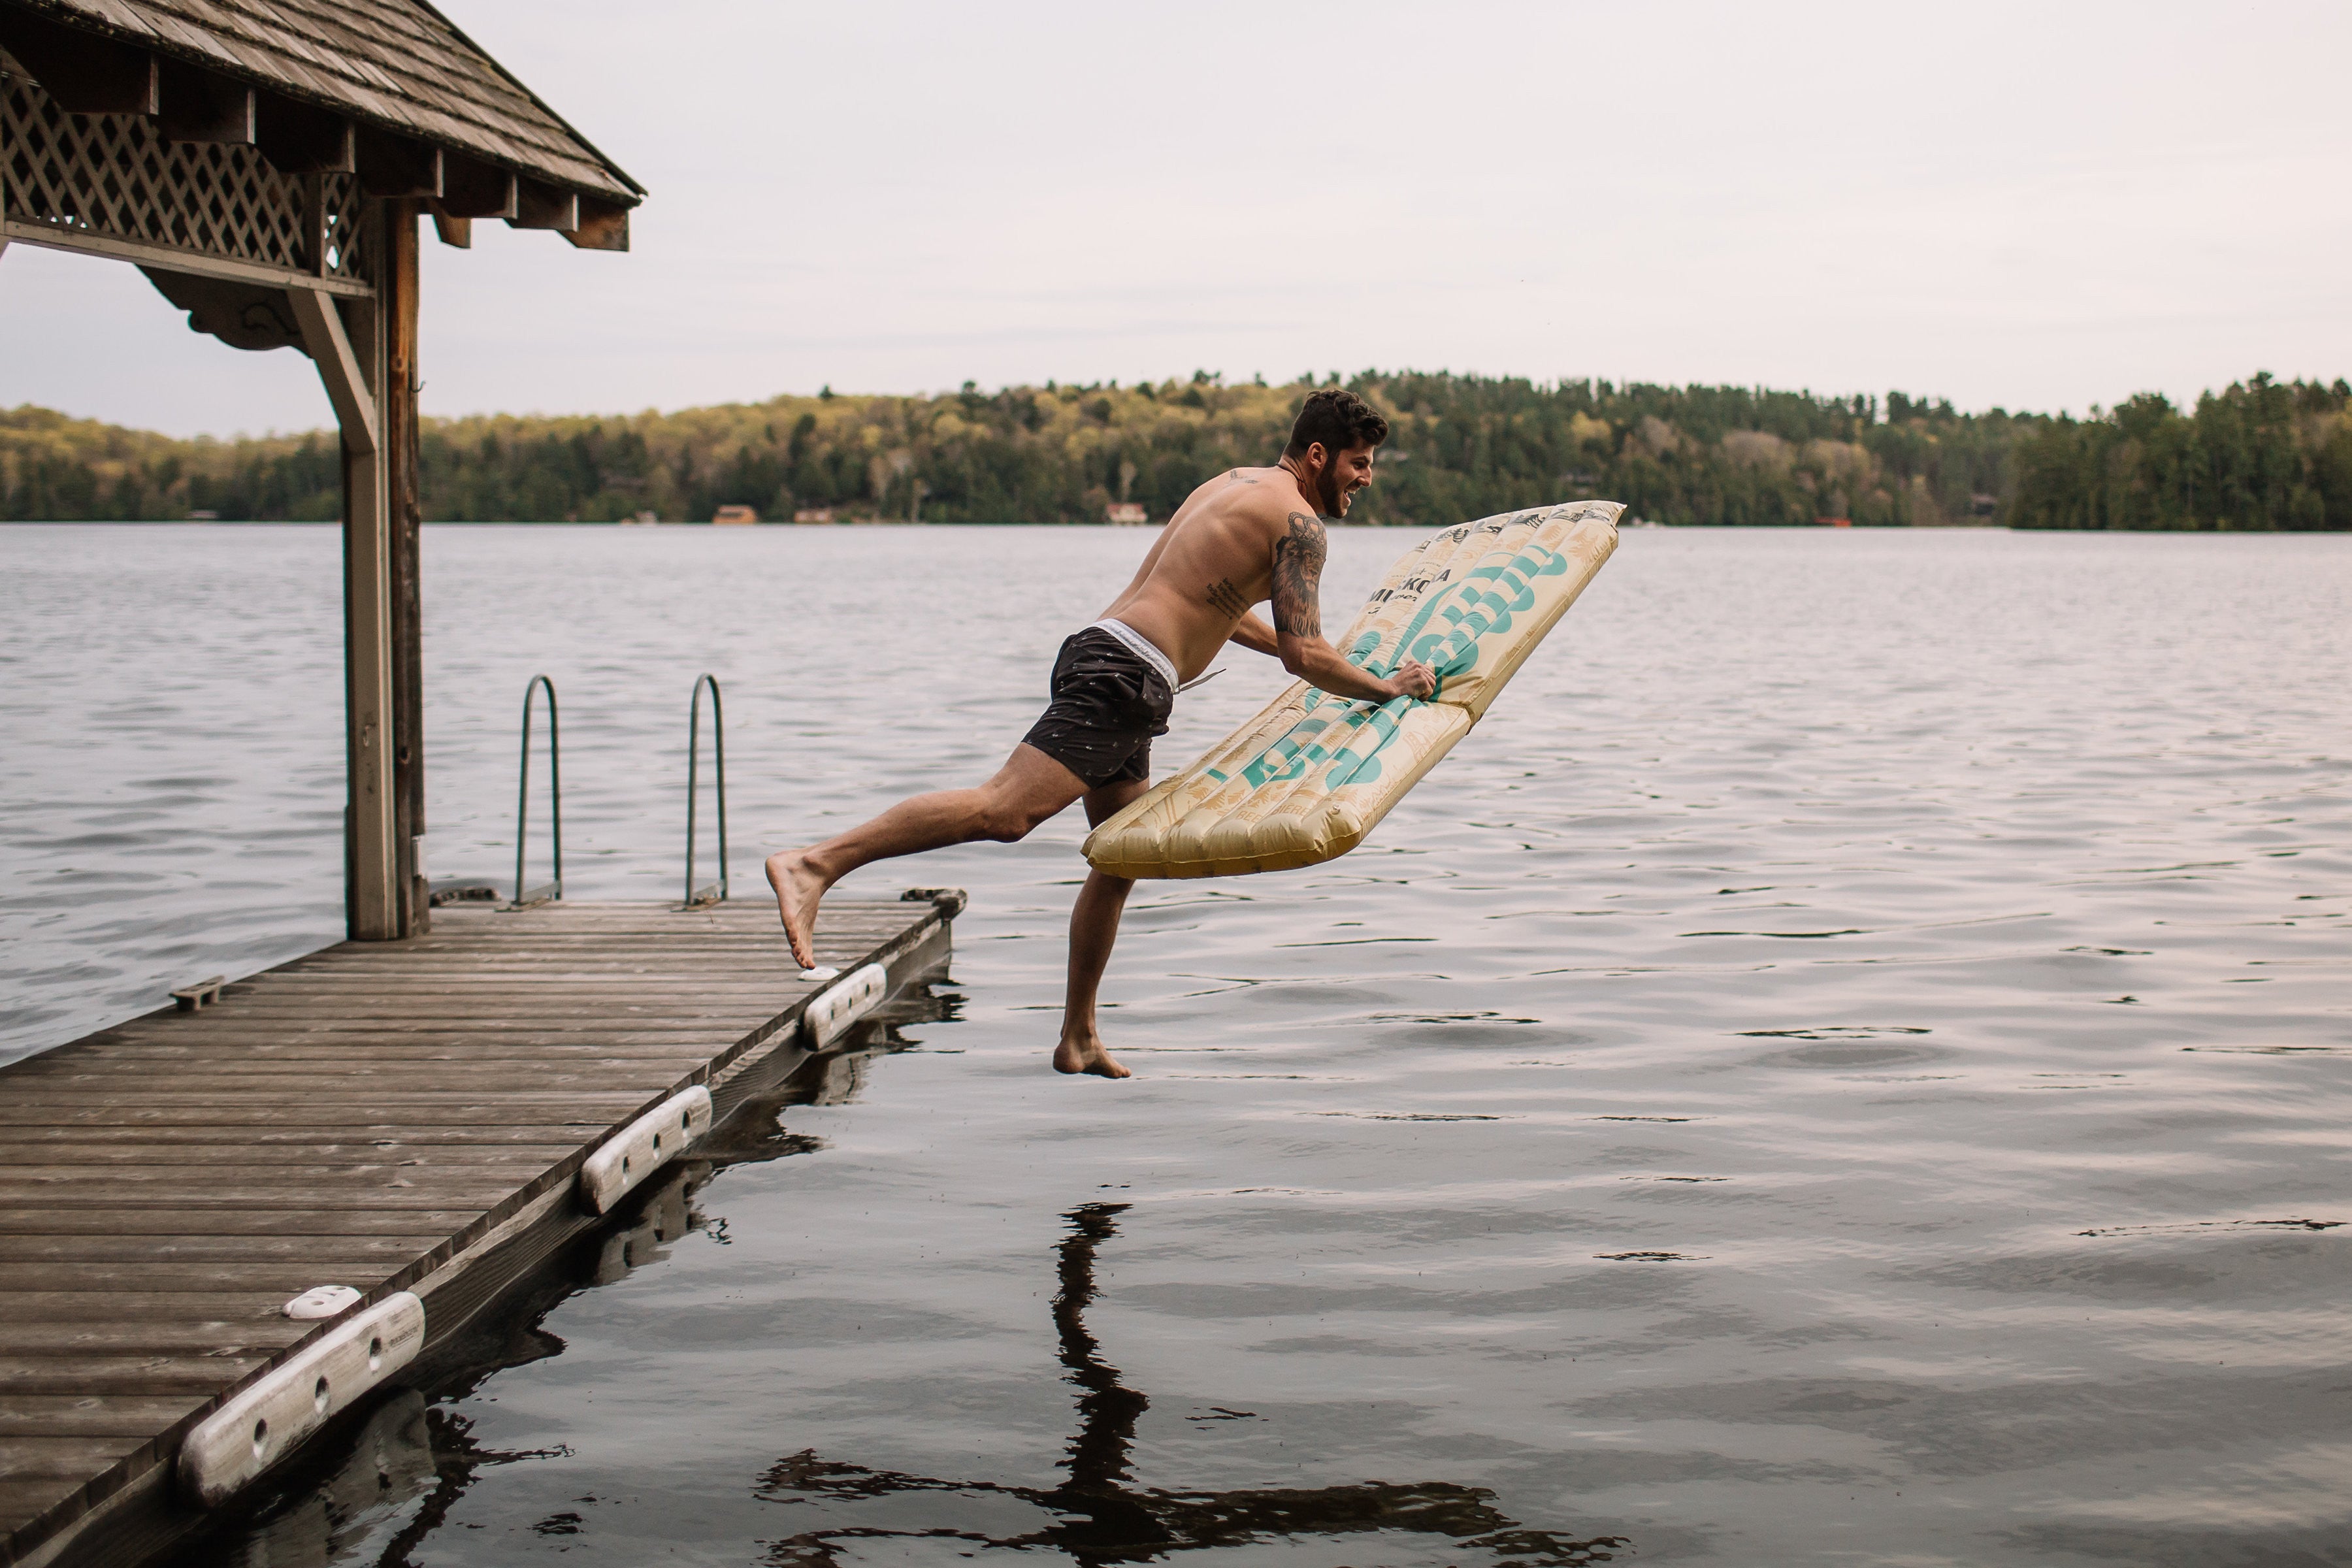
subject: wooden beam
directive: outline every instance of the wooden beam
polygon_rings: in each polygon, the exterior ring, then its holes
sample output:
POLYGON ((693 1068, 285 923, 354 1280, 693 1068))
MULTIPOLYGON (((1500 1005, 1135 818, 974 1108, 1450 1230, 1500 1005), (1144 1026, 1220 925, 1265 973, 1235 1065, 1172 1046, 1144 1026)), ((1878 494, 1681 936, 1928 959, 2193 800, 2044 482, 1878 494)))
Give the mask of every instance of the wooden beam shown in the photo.
MULTIPOLYGON (((392 520, 389 489, 390 456, 383 437, 391 331, 385 294, 353 307, 353 354, 366 376, 374 441, 369 450, 346 450, 347 740, 350 758, 347 804, 352 827, 352 881, 347 908, 348 933, 356 941, 387 941, 405 934, 403 912, 407 889, 402 871, 404 847, 399 842, 394 745, 398 731, 394 689, 394 620, 392 609, 392 520)), ((385 202, 369 202, 363 221, 372 249, 383 244, 385 202)))
POLYGON ((437 237, 442 244, 459 249, 470 248, 472 242, 472 219, 463 217, 453 217, 440 211, 436 205, 432 215, 437 237))
POLYGON ((371 195, 404 198, 438 198, 443 193, 443 155, 440 148, 361 124, 355 134, 355 168, 362 189, 371 195))
MULTIPOLYGON (((397 829, 391 527, 387 462, 381 419, 390 337, 382 294, 357 305, 349 332, 335 303, 315 290, 295 289, 288 294, 338 416, 343 447, 348 798, 346 851, 347 930, 352 941, 389 941, 403 936, 406 895, 397 829)), ((382 214, 369 215, 374 239, 380 243, 384 231, 382 214)))
POLYGON ((48 95, 69 112, 155 115, 159 108, 158 65, 154 57, 135 47, 57 24, 15 5, 0 6, 0 45, 17 59, 48 95))
POLYGON ((418 341, 420 249, 416 208, 407 201, 384 203, 383 296, 390 344, 381 417, 385 454, 389 534, 389 592, 395 851, 401 936, 411 936, 429 930, 429 888, 424 873, 422 840, 426 831, 421 649, 421 531, 418 341))
POLYGON ((380 438, 372 375, 362 363, 346 331, 340 312, 331 299, 319 291, 297 287, 287 290, 288 300, 303 335, 305 348, 317 365, 338 418, 345 447, 374 454, 378 449, 380 438))
POLYGON ((258 94, 256 104, 255 143, 267 161, 286 173, 355 172, 356 166, 354 122, 327 109, 268 93, 258 94))
POLYGON ((564 237, 576 247, 588 249, 624 252, 628 251, 630 208, 583 196, 579 199, 579 221, 575 226, 564 231, 564 237))
POLYGON ((577 229, 579 222, 579 203, 576 194, 569 190, 528 180, 518 181, 516 215, 509 220, 514 228, 565 231, 577 229))
POLYGON ((518 216, 518 179, 510 171, 461 154, 444 153, 444 185, 438 209, 451 216, 512 219, 518 216))
POLYGON ((256 139, 256 93, 251 87, 168 58, 159 63, 160 104, 156 125, 167 141, 251 146, 256 139))
POLYGON ((367 298, 375 291, 369 283, 353 279, 319 278, 301 271, 69 229, 52 224, 9 218, 0 220, 0 238, 42 247, 128 261, 137 265, 204 276, 250 281, 275 288, 305 287, 345 298, 367 298))

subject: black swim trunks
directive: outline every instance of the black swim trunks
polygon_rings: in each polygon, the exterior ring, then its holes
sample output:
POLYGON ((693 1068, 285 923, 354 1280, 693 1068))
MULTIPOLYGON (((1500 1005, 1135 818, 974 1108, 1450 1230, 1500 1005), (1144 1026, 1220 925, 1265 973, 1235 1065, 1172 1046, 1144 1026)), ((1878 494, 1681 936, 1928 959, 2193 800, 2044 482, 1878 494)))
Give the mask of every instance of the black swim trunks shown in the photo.
POLYGON ((1092 789, 1111 783, 1149 779, 1150 739, 1167 731, 1174 693, 1162 673, 1110 632, 1091 626, 1066 638, 1052 670, 1049 706, 1024 740, 1066 767, 1092 789))

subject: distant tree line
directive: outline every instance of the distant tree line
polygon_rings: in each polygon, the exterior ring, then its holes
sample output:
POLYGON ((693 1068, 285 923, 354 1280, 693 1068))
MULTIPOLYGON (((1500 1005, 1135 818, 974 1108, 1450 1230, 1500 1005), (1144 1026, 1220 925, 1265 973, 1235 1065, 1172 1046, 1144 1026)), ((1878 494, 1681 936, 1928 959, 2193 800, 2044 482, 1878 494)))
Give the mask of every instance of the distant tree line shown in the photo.
MULTIPOLYGON (((2027 528, 2352 529, 2352 387, 2255 378, 2203 396, 2190 414, 2147 394, 2089 418, 1958 411, 1943 400, 1578 381, 1551 384, 1445 374, 1365 373, 1347 382, 1392 418, 1378 479, 1351 514, 1360 521, 1430 526, 1559 499, 1601 496, 1625 501, 1634 515, 1670 524, 1807 524, 1839 518, 1864 527, 1994 522, 2027 528)), ((1097 522, 1113 501, 1133 501, 1163 521, 1198 482, 1226 467, 1271 461, 1313 377, 1284 385, 1234 384, 1204 372, 1160 384, 1024 386, 922 396, 817 395, 623 416, 488 417, 426 421, 420 447, 425 512, 436 521, 707 520, 719 505, 749 504, 772 520, 815 510, 842 521, 914 518, 931 522, 1097 522)), ((185 442, 27 407, 0 412, 0 518, 331 520, 340 510, 340 464, 332 434, 185 442)))
POLYGON ((2184 415, 2159 395, 2140 394, 2097 418, 2042 420, 2018 441, 2013 457, 2017 500, 2007 520, 2019 526, 2076 529, 2174 530, 2346 530, 2352 523, 2352 384, 2277 384, 2265 374, 2200 397, 2194 411, 2184 415))
POLYGON ((248 521, 329 521, 341 515, 341 460, 335 436, 315 432, 294 437, 179 440, 25 405, 0 412, 0 517, 11 521, 134 521, 183 519, 194 510, 248 521))

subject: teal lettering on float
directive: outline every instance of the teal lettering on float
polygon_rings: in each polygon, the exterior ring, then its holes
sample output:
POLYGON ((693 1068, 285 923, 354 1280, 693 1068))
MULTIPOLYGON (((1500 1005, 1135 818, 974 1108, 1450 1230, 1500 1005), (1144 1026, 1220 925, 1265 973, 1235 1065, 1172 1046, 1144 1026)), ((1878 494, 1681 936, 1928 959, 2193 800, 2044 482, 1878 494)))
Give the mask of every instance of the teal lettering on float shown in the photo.
POLYGON ((1381 771, 1377 756, 1397 734, 1403 713, 1415 704, 1415 699, 1401 697, 1380 705, 1346 701, 1340 713, 1332 719, 1303 720, 1233 773, 1210 768, 1206 775, 1221 784, 1237 776, 1253 790, 1269 783, 1299 779, 1317 766, 1349 751, 1359 732, 1369 727, 1378 739, 1370 751, 1339 763, 1326 787, 1337 787, 1343 783, 1369 783, 1380 778, 1381 771))
MULTIPOLYGON (((1397 638, 1397 654, 1384 662, 1372 659, 1384 637, 1376 630, 1366 630, 1354 639, 1343 656, 1370 673, 1386 678, 1406 656, 1430 665, 1439 682, 1432 700, 1443 692, 1446 681, 1468 674, 1477 666, 1480 641, 1487 632, 1508 632, 1515 616, 1534 608, 1536 579, 1566 574, 1570 557, 1529 540, 1507 557, 1499 549, 1423 600, 1397 638)), ((1383 774, 1381 754, 1400 731, 1402 716, 1418 700, 1403 696, 1378 705, 1336 699, 1318 689, 1309 689, 1302 704, 1303 716, 1333 700, 1342 709, 1334 718, 1302 718, 1285 735, 1233 773, 1208 768, 1206 775, 1221 784, 1239 776, 1251 789, 1303 777, 1320 763, 1339 757, 1325 784, 1328 789, 1375 782, 1383 774), (1347 757, 1354 740, 1368 726, 1377 738, 1369 750, 1347 757)), ((1467 529, 1453 531, 1456 543, 1467 529)))

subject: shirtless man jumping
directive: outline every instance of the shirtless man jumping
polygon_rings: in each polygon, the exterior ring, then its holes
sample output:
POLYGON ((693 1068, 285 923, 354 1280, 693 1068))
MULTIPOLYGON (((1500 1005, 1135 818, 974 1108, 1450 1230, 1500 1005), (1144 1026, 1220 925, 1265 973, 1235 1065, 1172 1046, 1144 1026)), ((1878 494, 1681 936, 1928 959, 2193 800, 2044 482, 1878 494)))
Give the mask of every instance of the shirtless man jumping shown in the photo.
MULTIPOLYGON (((1318 597, 1328 542, 1318 513, 1344 517, 1355 493, 1369 484, 1388 423, 1357 395, 1335 387, 1309 395, 1277 466, 1231 470, 1196 488, 1165 527, 1132 581, 1095 623, 1064 641, 1051 674, 1051 704, 997 773, 979 787, 919 795, 825 843, 772 855, 765 865, 794 958, 809 968, 819 900, 842 876, 874 861, 979 839, 1014 842, 1079 799, 1097 826, 1148 791, 1150 739, 1165 732, 1176 689, 1199 676, 1226 641, 1279 658, 1286 670, 1336 696, 1378 701, 1432 695, 1435 679, 1425 665, 1408 659, 1385 679, 1350 665, 1322 635, 1318 597), (1272 626, 1251 612, 1271 599, 1272 626)), ((1104 1047, 1096 1023, 1097 993, 1133 881, 1092 870, 1073 907, 1065 1016, 1052 1065, 1062 1073, 1131 1076, 1104 1047)))

